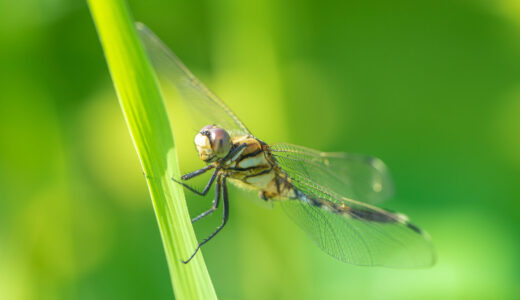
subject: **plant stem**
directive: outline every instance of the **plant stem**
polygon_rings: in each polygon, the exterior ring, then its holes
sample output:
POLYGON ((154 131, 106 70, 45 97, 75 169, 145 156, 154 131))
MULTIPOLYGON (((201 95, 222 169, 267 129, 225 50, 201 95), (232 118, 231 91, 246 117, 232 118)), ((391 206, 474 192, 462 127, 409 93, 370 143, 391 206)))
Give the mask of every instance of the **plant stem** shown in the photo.
POLYGON ((183 264, 180 259, 188 257, 197 245, 195 236, 188 213, 182 187, 169 179, 173 176, 179 178, 180 174, 174 142, 166 110, 156 81, 149 63, 136 35, 134 24, 124 0, 87 0, 98 32, 118 98, 145 175, 151 196, 168 262, 174 293, 177 299, 216 299, 215 291, 201 254, 197 254, 189 264, 183 264))

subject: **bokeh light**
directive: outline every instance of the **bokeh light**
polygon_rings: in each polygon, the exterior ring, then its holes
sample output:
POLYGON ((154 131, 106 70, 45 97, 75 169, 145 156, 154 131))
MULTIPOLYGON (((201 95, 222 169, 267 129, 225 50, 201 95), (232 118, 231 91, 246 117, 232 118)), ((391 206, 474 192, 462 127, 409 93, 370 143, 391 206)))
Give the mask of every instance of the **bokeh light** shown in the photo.
MULTIPOLYGON (((438 263, 430 269, 410 270, 359 267, 343 264, 327 256, 277 208, 261 203, 254 192, 231 189, 231 220, 221 234, 202 249, 219 298, 224 299, 518 299, 520 295, 520 106, 520 8, 516 0, 487 1, 319 1, 142 1, 128 0, 133 16, 153 29, 203 82, 220 96, 260 139, 270 142, 287 142, 327 151, 366 153, 382 158, 389 166, 396 184, 396 196, 382 206, 405 213, 431 235, 437 251, 438 263)), ((31 0, 0 2, 0 241, 0 299, 82 299, 173 298, 164 253, 144 178, 113 88, 87 4, 80 2, 31 0)), ((176 133, 182 171, 187 172, 202 166, 194 150, 192 132, 176 133)), ((218 214, 195 225, 198 238, 204 238, 220 222, 218 214)), ((194 215, 210 206, 210 199, 188 194, 190 212, 194 215)), ((174 104, 168 103, 173 118, 181 121, 186 116, 177 116, 174 104)), ((195 185, 204 185, 203 177, 195 185)))

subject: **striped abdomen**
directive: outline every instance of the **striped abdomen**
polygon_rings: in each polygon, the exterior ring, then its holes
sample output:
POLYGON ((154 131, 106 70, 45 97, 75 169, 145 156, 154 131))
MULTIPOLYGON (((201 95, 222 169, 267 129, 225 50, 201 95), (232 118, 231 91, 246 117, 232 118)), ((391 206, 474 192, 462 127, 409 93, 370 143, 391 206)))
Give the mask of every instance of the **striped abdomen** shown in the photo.
POLYGON ((400 223, 405 225, 409 228, 422 235, 422 231, 416 226, 408 221, 408 219, 405 215, 388 211, 382 209, 374 210, 366 210, 359 208, 355 208, 344 204, 340 204, 330 201, 318 198, 315 198, 308 196, 300 190, 295 190, 296 198, 308 204, 331 212, 340 215, 359 220, 377 223, 400 223))

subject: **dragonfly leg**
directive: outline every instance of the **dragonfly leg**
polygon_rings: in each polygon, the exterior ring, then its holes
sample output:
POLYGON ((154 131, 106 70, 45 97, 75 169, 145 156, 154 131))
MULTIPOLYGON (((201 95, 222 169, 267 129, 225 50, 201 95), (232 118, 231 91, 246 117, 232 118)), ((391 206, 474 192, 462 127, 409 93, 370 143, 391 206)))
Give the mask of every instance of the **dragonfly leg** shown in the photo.
POLYGON ((191 220, 192 222, 193 223, 197 221, 210 214, 216 210, 219 204, 220 196, 220 191, 221 181, 220 176, 217 180, 217 183, 215 189, 215 197, 212 203, 212 207, 208 210, 202 213, 198 216, 194 218, 191 220))
POLYGON ((206 167, 196 170, 190 173, 186 174, 182 176, 181 177, 182 180, 188 180, 202 174, 211 169, 215 167, 214 165, 207 165, 206 167))
POLYGON ((201 247, 203 245, 209 241, 224 227, 228 220, 229 214, 228 196, 228 192, 226 182, 226 176, 225 174, 222 178, 222 182, 216 184, 221 184, 223 189, 222 197, 223 199, 223 220, 221 225, 208 237, 201 242, 200 242, 192 255, 185 261, 182 263, 187 264, 195 255, 201 247))
POLYGON ((228 154, 224 159, 224 161, 226 161, 233 158, 234 156, 247 146, 247 145, 248 144, 244 143, 242 144, 231 151, 228 154))
MULTIPOLYGON (((173 181, 182 185, 192 192, 202 196, 206 195, 207 193, 211 187, 218 173, 219 169, 218 167, 213 173, 213 174, 209 181, 205 187, 202 192, 200 192, 188 185, 180 181, 178 181, 174 178, 173 177, 171 178, 173 181)), ((207 167, 182 176, 181 179, 185 180, 190 179, 205 172, 210 169, 213 168, 213 166, 210 168, 207 167), (198 172, 200 172, 199 173, 190 177, 186 178, 185 177, 195 173, 198 172), (203 170, 205 171, 200 171, 203 170)))

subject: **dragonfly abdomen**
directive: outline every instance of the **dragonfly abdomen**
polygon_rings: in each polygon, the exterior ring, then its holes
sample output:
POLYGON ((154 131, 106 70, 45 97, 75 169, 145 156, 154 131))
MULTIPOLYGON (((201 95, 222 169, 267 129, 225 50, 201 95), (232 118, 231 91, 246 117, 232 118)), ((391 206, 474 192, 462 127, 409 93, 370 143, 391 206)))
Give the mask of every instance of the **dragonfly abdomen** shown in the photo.
POLYGON ((408 219, 405 215, 398 213, 393 213, 382 209, 374 210, 365 210, 348 206, 344 204, 340 204, 320 198, 311 197, 299 190, 296 190, 296 197, 300 200, 308 204, 343 216, 362 221, 366 221, 378 223, 402 223, 417 233, 422 234, 422 231, 416 226, 408 221, 408 219))

